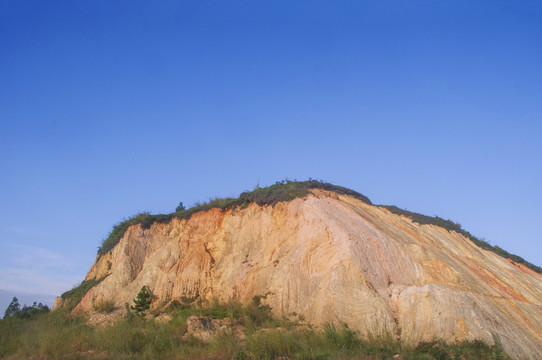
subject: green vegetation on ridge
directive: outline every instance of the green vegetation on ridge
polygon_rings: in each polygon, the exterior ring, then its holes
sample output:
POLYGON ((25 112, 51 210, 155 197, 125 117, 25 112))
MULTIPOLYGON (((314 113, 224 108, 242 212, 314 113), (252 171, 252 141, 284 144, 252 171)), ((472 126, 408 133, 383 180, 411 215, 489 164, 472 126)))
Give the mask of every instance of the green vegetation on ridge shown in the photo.
POLYGON ((476 237, 469 232, 463 229, 461 225, 450 220, 446 220, 439 217, 438 216, 432 217, 401 209, 395 206, 379 205, 379 206, 387 209, 394 214, 401 215, 409 218, 415 222, 423 225, 428 224, 439 226, 449 231, 454 231, 466 237, 478 246, 483 249, 491 251, 504 258, 508 258, 517 263, 520 263, 537 272, 542 274, 542 268, 531 263, 516 255, 508 253, 508 252, 498 246, 493 246, 487 242, 476 237))
MULTIPOLYGON (((148 213, 141 213, 116 225, 97 252, 100 256, 110 252, 120 240, 129 226, 139 224, 146 230, 154 223, 163 223, 168 222, 174 218, 188 219, 195 213, 209 210, 213 208, 226 209, 237 207, 243 208, 254 202, 260 206, 269 205, 273 206, 280 202, 288 201, 308 195, 311 189, 320 189, 332 191, 339 194, 352 196, 368 204, 372 204, 369 198, 353 190, 321 181, 310 179, 306 181, 294 181, 284 180, 273 185, 241 193, 238 198, 216 198, 204 203, 198 203, 191 208, 185 209, 181 202, 175 213, 152 215, 148 213)), ((509 253, 498 246, 494 246, 476 237, 465 230, 458 224, 450 220, 446 220, 439 217, 432 217, 401 209, 395 206, 378 205, 396 214, 405 216, 420 224, 430 224, 442 227, 450 231, 454 231, 467 237, 479 247, 493 252, 505 258, 509 258, 516 263, 520 263, 537 272, 542 274, 542 268, 531 263, 516 255, 509 253)))
POLYGON ((351 196, 367 203, 371 204, 370 200, 365 196, 355 191, 328 183, 310 179, 306 181, 294 181, 284 180, 273 185, 241 193, 238 198, 216 198, 204 203, 198 203, 188 209, 184 209, 184 206, 178 206, 178 211, 168 214, 162 214, 152 215, 148 213, 141 213, 122 222, 114 226, 113 230, 103 242, 98 251, 98 255, 103 255, 109 252, 120 240, 130 225, 141 224, 144 229, 148 229, 154 223, 164 223, 168 222, 174 218, 183 219, 188 219, 194 214, 198 212, 205 211, 215 208, 226 209, 237 207, 244 208, 251 203, 255 203, 261 206, 269 205, 273 206, 280 202, 289 201, 308 195, 311 189, 320 189, 332 191, 337 193, 351 196))
POLYGON ((90 289, 98 284, 106 278, 103 277, 99 279, 94 279, 86 280, 82 281, 81 284, 66 292, 61 295, 62 300, 64 301, 63 308, 68 312, 72 310, 77 306, 84 296, 90 289))

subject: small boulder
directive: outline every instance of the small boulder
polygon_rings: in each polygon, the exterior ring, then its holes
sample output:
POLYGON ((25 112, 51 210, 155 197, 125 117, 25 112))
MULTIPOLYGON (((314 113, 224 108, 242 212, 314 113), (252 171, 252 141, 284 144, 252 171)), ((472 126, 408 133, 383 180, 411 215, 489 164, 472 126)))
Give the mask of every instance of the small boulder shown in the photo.
POLYGON ((187 327, 187 336, 192 336, 204 342, 210 342, 213 337, 224 334, 231 333, 238 340, 242 341, 246 340, 246 337, 243 326, 233 319, 213 319, 203 316, 189 316, 186 321, 187 327))

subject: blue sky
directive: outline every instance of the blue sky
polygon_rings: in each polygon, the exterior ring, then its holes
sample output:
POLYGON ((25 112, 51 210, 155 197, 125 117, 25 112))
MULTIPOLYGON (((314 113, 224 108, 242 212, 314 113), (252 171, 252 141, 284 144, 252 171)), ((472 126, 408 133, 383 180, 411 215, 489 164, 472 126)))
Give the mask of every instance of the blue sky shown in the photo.
POLYGON ((216 196, 234 196, 257 185, 268 185, 282 179, 318 178, 357 190, 376 203, 393 204, 409 210, 452 219, 476 235, 542 266, 540 226, 542 195, 542 100, 542 3, 533 1, 227 1, 46 1, 4 0, 0 5, 0 124, 0 288, 14 292, 57 295, 81 281, 94 259, 97 248, 116 222, 141 211, 172 212, 180 200, 188 205, 216 196))

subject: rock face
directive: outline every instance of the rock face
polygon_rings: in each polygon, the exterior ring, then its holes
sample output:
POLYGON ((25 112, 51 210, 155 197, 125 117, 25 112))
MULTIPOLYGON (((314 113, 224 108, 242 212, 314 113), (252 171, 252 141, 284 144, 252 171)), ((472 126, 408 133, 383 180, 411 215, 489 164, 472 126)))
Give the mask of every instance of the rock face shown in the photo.
POLYGON ((462 235, 433 225, 420 225, 380 207, 367 204, 352 197, 321 190, 313 190, 309 196, 277 204, 273 207, 253 204, 243 209, 211 210, 194 214, 189 220, 174 219, 168 223, 155 223, 146 231, 139 225, 131 226, 111 252, 96 259, 86 279, 106 278, 85 295, 74 311, 92 311, 93 302, 112 299, 118 307, 134 299, 142 286, 148 286, 156 298, 152 307, 158 307, 174 299, 195 298, 228 300, 233 297, 247 303, 256 295, 267 295, 265 301, 275 314, 299 314, 313 324, 342 321, 363 335, 389 335, 411 343, 441 339, 449 341, 478 339, 491 344, 500 342, 506 352, 516 359, 542 359, 542 275, 478 247, 462 235))

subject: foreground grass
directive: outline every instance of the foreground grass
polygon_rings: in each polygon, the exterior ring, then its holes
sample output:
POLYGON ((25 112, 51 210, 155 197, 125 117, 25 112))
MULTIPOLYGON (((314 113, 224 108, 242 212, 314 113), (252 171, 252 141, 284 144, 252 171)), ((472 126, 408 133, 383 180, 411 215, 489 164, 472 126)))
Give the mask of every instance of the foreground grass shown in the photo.
POLYGON ((338 326, 327 325, 322 329, 316 329, 284 319, 271 318, 269 308, 256 301, 246 307, 234 302, 224 305, 214 302, 204 305, 187 306, 179 303, 169 308, 171 321, 163 323, 134 316, 120 320, 112 325, 101 327, 90 327, 82 317, 73 317, 64 312, 53 312, 30 319, 8 318, 0 321, 0 358, 13 359, 279 359, 392 359, 394 354, 402 354, 405 359, 427 360, 456 359, 510 359, 497 347, 478 342, 470 342, 448 345, 441 342, 423 343, 411 348, 389 339, 377 338, 363 340, 345 325, 338 326), (225 332, 216 337, 209 343, 204 343, 192 337, 186 337, 186 317, 197 314, 218 318, 228 317, 234 319, 245 328, 246 340, 240 341, 230 332, 225 332))

